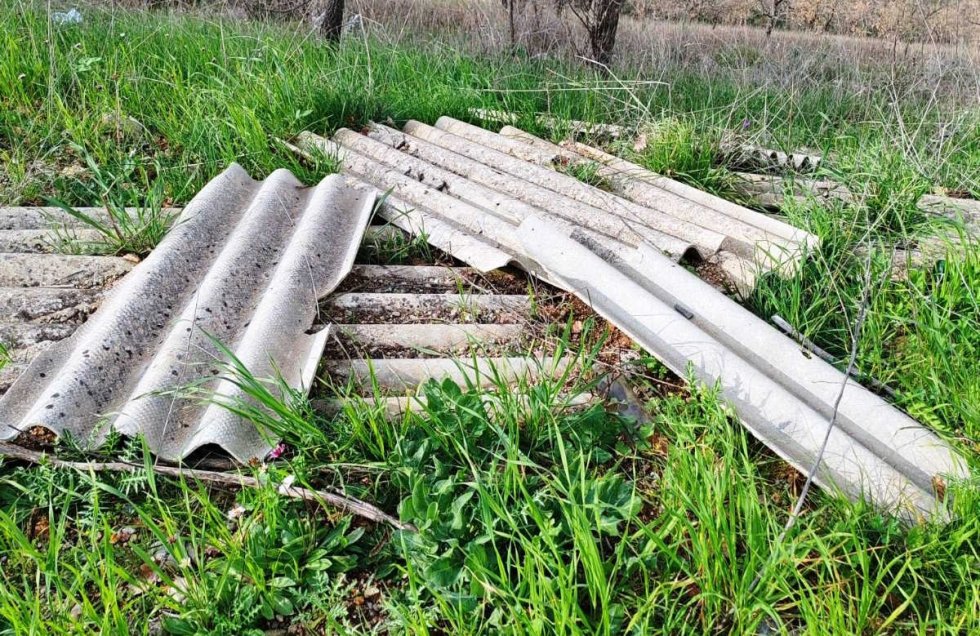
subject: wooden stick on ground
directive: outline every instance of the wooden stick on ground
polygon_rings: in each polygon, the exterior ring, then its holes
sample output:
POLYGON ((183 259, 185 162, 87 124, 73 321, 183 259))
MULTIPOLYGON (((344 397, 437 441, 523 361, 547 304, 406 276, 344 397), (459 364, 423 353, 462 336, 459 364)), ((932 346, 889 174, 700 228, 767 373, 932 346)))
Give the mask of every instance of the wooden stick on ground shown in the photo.
MULTIPOLYGON (((278 489, 279 495, 300 500, 317 502, 372 521, 386 523, 400 530, 418 531, 413 525, 400 521, 371 504, 352 498, 329 492, 299 487, 284 482, 278 489)), ((79 462, 62 460, 52 455, 27 449, 8 442, 0 441, 0 456, 35 464, 46 463, 54 467, 75 470, 81 472, 109 472, 134 473, 146 467, 142 464, 136 464, 124 462, 79 462)), ((155 473, 170 477, 185 478, 231 487, 242 487, 257 488, 261 486, 258 479, 237 473, 229 473, 156 465, 150 467, 155 473)))

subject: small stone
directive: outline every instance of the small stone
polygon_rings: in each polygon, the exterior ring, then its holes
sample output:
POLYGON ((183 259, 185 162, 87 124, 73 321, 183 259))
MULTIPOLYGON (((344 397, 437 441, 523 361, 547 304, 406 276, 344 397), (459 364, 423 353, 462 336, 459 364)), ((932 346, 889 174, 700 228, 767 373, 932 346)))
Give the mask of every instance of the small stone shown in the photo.
POLYGON ((159 547, 153 554, 153 560, 159 565, 163 567, 171 566, 175 566, 177 562, 174 556, 164 547, 159 547))
POLYGON ((244 507, 239 504, 235 504, 226 514, 227 519, 231 521, 237 520, 245 514, 246 510, 244 507))
POLYGON ((186 588, 186 580, 182 577, 176 577, 174 580, 174 584, 172 587, 168 587, 166 591, 169 596, 178 603, 183 603, 186 598, 184 592, 186 588))
POLYGON ((70 164, 59 171, 60 176, 70 179, 78 179, 88 175, 88 171, 84 166, 77 164, 70 164))
POLYGON ((110 535, 110 544, 116 545, 117 544, 125 544, 129 542, 136 533, 136 529, 132 527, 124 527, 110 535))

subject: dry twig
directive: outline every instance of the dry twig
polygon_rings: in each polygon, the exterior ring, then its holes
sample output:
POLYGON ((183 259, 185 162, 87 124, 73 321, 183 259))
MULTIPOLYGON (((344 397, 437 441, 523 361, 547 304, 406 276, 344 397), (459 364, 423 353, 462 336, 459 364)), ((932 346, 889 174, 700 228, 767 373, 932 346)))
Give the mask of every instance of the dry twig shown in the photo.
MULTIPOLYGON (((262 485, 257 478, 236 473, 229 473, 156 465, 148 466, 125 462, 80 462, 63 460, 49 454, 24 448, 15 444, 0 441, 0 456, 34 464, 46 464, 54 467, 73 470, 84 473, 103 472, 134 473, 147 468, 155 473, 170 477, 191 479, 233 488, 258 488, 262 485)), ((386 523, 399 530, 418 531, 413 525, 402 522, 373 505, 354 498, 334 493, 295 486, 289 483, 283 483, 278 488, 279 494, 288 498, 316 502, 372 521, 386 523)))
POLYGON ((799 517, 826 451, 831 434, 836 424, 840 405, 843 395, 855 372, 860 338, 871 301, 872 286, 870 253, 865 265, 865 278, 857 316, 851 331, 851 347, 847 366, 844 372, 844 377, 833 406, 832 414, 817 455, 807 474, 805 483, 783 529, 776 539, 769 557, 763 564, 750 584, 748 592, 753 593, 762 581, 767 570, 777 557, 780 549, 799 517))

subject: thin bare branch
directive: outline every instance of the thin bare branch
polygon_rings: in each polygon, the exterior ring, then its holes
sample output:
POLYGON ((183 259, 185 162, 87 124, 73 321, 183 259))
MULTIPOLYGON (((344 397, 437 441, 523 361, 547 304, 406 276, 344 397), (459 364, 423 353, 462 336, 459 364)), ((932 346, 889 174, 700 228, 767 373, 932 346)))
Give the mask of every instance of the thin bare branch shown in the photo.
MULTIPOLYGON (((350 497, 330 492, 305 488, 282 483, 278 489, 279 494, 288 498, 319 503, 375 522, 388 524, 397 529, 418 532, 414 525, 402 522, 369 503, 350 497)), ((82 462, 62 460, 50 454, 27 449, 11 443, 0 441, 0 456, 33 464, 44 465, 85 473, 100 472, 135 473, 148 467, 144 465, 125 462, 82 462)), ((237 473, 229 473, 156 465, 152 465, 148 468, 157 474, 171 477, 205 482, 231 488, 258 488, 262 485, 257 478, 237 473)))

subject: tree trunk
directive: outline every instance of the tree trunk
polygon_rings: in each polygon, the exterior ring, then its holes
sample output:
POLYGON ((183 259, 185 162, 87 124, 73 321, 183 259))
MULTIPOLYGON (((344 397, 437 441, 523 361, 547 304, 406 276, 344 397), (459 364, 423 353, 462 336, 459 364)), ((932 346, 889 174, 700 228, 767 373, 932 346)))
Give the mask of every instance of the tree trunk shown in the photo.
POLYGON ((611 61, 616 39, 620 14, 625 0, 605 0, 602 7, 596 14, 593 31, 590 35, 592 52, 594 60, 604 66, 608 66, 611 61))
POLYGON ((330 42, 339 42, 342 34, 345 3, 344 0, 328 0, 322 22, 320 26, 321 35, 330 42))

